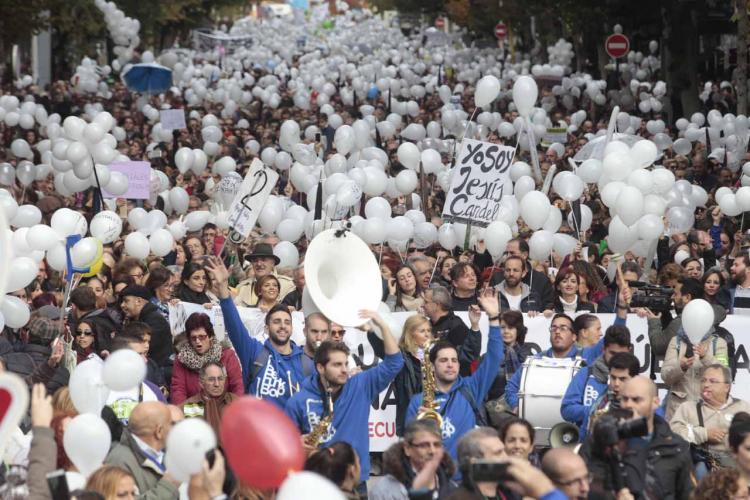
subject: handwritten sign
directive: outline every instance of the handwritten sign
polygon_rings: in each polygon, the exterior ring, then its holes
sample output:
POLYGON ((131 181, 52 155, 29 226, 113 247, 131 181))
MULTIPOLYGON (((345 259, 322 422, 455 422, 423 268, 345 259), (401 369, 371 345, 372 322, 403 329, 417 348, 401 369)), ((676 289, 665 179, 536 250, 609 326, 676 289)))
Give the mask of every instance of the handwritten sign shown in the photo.
POLYGON ((547 131, 542 140, 542 145, 546 147, 554 143, 567 144, 567 128, 551 128, 546 130, 547 131))
POLYGON ((512 192, 512 184, 509 175, 509 171, 515 152, 515 148, 502 145, 468 139, 464 139, 461 144, 451 186, 448 192, 442 215, 447 220, 468 223, 476 226, 485 227, 495 220, 500 209, 502 196, 512 192))
POLYGON ((230 240, 235 243, 240 243, 250 234, 267 199, 277 182, 280 175, 273 170, 266 168, 262 162, 257 158, 252 161, 250 169, 230 207, 228 220, 230 228, 234 231, 230 234, 230 240))
POLYGON ((169 109, 160 111, 160 122, 164 130, 178 130, 186 128, 185 114, 183 109, 169 109))
POLYGON ((151 166, 149 162, 143 161, 126 161, 122 162, 113 162, 109 165, 110 171, 116 171, 125 174, 128 178, 128 189, 124 195, 120 196, 116 196, 109 193, 103 189, 103 197, 108 198, 143 199, 149 199, 150 193, 150 186, 151 166))

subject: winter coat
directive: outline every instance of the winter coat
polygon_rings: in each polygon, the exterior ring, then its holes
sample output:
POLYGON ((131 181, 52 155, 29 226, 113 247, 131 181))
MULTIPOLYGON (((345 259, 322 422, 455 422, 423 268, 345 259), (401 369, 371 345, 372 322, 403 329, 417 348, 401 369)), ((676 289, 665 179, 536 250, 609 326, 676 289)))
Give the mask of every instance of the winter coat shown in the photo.
POLYGON ((47 474, 51 473, 57 469, 57 446, 53 429, 46 427, 32 427, 33 434, 30 451, 28 457, 29 460, 27 482, 29 498, 44 500, 52 500, 51 493, 46 478, 47 474))
MULTIPOLYGON (((258 301, 258 297, 255 293, 254 288, 256 281, 254 277, 240 282, 237 286, 237 295, 235 301, 236 305, 249 307, 256 306, 258 301)), ((291 292, 296 289, 293 280, 287 276, 280 275, 275 272, 272 274, 279 280, 280 288, 279 297, 285 297, 291 292)))
MULTIPOLYGON (((520 311, 523 312, 536 311, 540 312, 543 310, 538 308, 541 306, 541 299, 538 292, 533 290, 526 283, 521 283, 522 293, 521 292, 520 311)), ((511 310, 510 303, 507 297, 507 293, 505 287, 505 281, 504 281, 494 287, 500 292, 499 295, 500 303, 502 311, 506 311, 511 310)))
MULTIPOLYGON (((571 381, 563 397, 561 404, 561 415, 565 420, 578 426, 580 430, 579 435, 582 443, 588 431, 588 424, 592 408, 600 398, 608 391, 608 372, 603 375, 594 370, 594 365, 581 368, 571 381)), ((594 362, 603 363, 603 357, 594 362)))
POLYGON ((36 380, 44 383, 50 395, 58 389, 67 385, 69 380, 69 373, 62 363, 58 364, 55 369, 47 369, 41 365, 46 365, 52 351, 50 347, 36 344, 24 344, 20 351, 6 354, 2 356, 2 358, 8 371, 15 373, 25 379, 32 380, 31 376, 43 372, 49 372, 47 377, 43 377, 43 380, 36 380))
MULTIPOLYGON (((175 359, 172 374, 170 394, 170 400, 173 404, 178 405, 194 395, 199 394, 201 390, 199 376, 199 372, 191 369, 184 365, 179 359, 175 359)), ((220 361, 225 368, 227 375, 226 386, 228 391, 241 397, 245 392, 242 371, 236 354, 233 349, 227 348, 223 348, 220 361)))
MULTIPOLYGON (((537 296, 541 298, 541 307, 537 310, 541 311, 553 308, 555 293, 551 282, 545 274, 532 269, 531 265, 527 260, 526 265, 527 273, 522 282, 527 285, 536 292, 537 296)), ((504 280, 504 272, 495 272, 491 279, 490 285, 495 286, 504 280)))
POLYGON ((161 367, 170 366, 170 357, 173 353, 172 339, 172 335, 169 323, 164 318, 159 310, 154 304, 147 302, 144 305, 136 321, 145 322, 150 328, 152 332, 150 347, 148 355, 161 367))
POLYGON ((125 429, 122 433, 120 443, 115 444, 106 458, 105 463, 123 468, 133 476, 140 493, 139 499, 148 500, 175 500, 179 498, 178 488, 164 478, 164 465, 155 462, 153 458, 146 455, 136 443, 129 430, 125 429))

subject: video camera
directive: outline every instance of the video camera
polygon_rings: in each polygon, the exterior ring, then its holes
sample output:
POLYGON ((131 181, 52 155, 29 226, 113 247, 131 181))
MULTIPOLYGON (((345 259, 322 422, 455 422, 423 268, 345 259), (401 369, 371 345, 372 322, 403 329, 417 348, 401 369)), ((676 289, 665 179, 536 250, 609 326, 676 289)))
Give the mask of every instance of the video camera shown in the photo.
POLYGON ((631 438, 644 436, 648 434, 647 421, 645 417, 621 421, 616 414, 627 410, 617 410, 611 413, 600 416, 593 429, 593 439, 597 448, 602 449, 616 445, 618 441, 631 438))
POLYGON ((672 298, 674 291, 672 288, 654 285, 638 281, 630 281, 629 286, 635 290, 630 303, 630 307, 635 308, 647 308, 654 311, 665 312, 671 310, 672 306, 672 298))

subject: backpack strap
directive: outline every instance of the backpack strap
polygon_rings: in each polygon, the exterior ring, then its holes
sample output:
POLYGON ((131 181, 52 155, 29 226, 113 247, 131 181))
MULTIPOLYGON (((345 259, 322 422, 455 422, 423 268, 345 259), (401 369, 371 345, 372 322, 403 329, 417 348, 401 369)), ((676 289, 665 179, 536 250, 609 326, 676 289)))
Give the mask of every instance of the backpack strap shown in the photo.
POLYGON ((263 368, 267 363, 271 355, 270 351, 264 344, 263 347, 257 355, 249 371, 245 386, 248 390, 250 392, 251 383, 255 380, 258 374, 263 368))
POLYGON ((487 426, 487 419, 484 413, 480 409, 477 405, 475 399, 473 395, 467 386, 462 384, 458 387, 458 391, 463 395, 470 405, 475 416, 476 425, 481 426, 487 426))

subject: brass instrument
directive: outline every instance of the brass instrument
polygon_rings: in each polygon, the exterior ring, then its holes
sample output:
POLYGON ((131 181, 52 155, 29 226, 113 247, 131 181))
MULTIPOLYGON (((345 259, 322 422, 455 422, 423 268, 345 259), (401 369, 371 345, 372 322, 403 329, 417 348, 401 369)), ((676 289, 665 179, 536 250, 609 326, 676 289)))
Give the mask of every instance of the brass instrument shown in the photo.
POLYGON ((320 443, 323 436, 327 434, 332 423, 333 415, 333 400, 331 390, 327 389, 324 396, 328 409, 328 413, 325 415, 321 415, 321 418, 317 424, 312 428, 310 433, 306 435, 305 440, 306 445, 313 448, 317 448, 320 443))
POLYGON ((429 350, 432 344, 428 343, 425 347, 422 363, 422 380, 423 394, 422 407, 427 408, 416 416, 418 420, 426 419, 435 421, 439 429, 442 429, 442 417, 438 411, 439 405, 435 400, 436 381, 435 380, 434 368, 429 358, 429 350))

